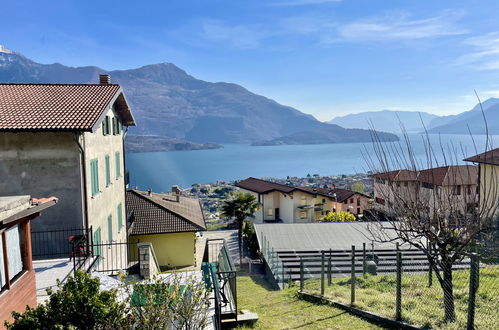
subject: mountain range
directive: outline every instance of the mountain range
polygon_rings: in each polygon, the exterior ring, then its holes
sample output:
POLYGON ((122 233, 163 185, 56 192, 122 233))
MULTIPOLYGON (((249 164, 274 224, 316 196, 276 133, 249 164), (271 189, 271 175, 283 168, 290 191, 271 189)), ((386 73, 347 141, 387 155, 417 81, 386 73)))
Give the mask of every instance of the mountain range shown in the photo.
MULTIPOLYGON (((112 82, 122 85, 132 109, 138 126, 130 129, 129 134, 145 137, 152 135, 191 141, 198 143, 263 143, 298 133, 307 137, 302 143, 310 139, 320 143, 364 141, 370 132, 360 130, 350 131, 335 125, 328 125, 317 120, 312 116, 301 112, 291 107, 282 105, 266 97, 255 94, 236 84, 221 82, 213 83, 197 79, 171 63, 153 64, 134 69, 108 71, 95 66, 69 67, 58 63, 52 64, 41 64, 31 60, 21 54, 2 48, 0 52, 0 82, 53 83, 97 83, 99 74, 110 74, 112 82)), ((380 137, 389 140, 398 140, 397 136, 383 132, 380 137)), ((135 138, 134 145, 137 149, 140 138, 135 138)))
POLYGON ((471 133, 477 135, 486 134, 485 121, 487 124, 488 134, 495 135, 499 134, 499 98, 489 98, 471 109, 456 115, 443 116, 439 116, 425 112, 407 111, 394 111, 388 110, 363 112, 334 118, 327 123, 340 125, 346 128, 371 128, 371 124, 377 130, 385 131, 395 133, 401 133, 401 122, 408 133, 422 132, 426 128, 430 134, 467 134, 471 133))
POLYGON ((373 127, 377 130, 385 131, 395 133, 401 133, 401 124, 403 124, 405 130, 410 133, 419 132, 422 130, 422 122, 427 128, 433 120, 441 117, 426 112, 408 111, 401 111, 383 110, 381 111, 371 111, 354 114, 350 114, 332 119, 327 123, 339 125, 346 128, 359 128, 368 129, 373 127))

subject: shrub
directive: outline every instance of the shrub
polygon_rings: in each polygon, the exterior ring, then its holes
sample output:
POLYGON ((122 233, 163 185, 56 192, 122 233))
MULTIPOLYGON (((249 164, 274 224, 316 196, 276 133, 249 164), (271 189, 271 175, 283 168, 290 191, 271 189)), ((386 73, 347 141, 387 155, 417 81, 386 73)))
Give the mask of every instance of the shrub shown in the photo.
POLYGON ((256 233, 253 223, 249 221, 245 221, 244 223, 243 232, 243 236, 247 246, 250 257, 254 259, 258 257, 258 245, 256 233))
POLYGON ((58 290, 46 289, 49 296, 49 300, 35 308, 28 307, 24 313, 13 312, 14 323, 5 322, 6 329, 102 329, 125 328, 128 321, 127 317, 125 304, 117 301, 115 291, 107 291, 99 292, 100 282, 99 278, 92 278, 85 272, 81 271, 77 271, 73 277, 69 276, 66 282, 63 285, 58 279, 57 284, 58 290))
POLYGON ((356 217, 352 214, 348 212, 343 211, 339 211, 337 212, 331 212, 326 215, 321 221, 324 222, 351 222, 356 221, 356 217))

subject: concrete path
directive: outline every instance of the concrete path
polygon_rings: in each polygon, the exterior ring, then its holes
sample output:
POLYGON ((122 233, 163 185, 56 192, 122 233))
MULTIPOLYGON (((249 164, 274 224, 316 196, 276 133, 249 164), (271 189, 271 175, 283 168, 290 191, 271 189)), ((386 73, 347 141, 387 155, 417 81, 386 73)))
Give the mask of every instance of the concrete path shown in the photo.
POLYGON ((235 266, 239 266, 239 244, 238 239, 237 230, 223 230, 221 231, 207 231, 203 232, 203 237, 206 239, 218 239, 222 238, 225 239, 227 247, 228 247, 229 253, 233 261, 235 266))

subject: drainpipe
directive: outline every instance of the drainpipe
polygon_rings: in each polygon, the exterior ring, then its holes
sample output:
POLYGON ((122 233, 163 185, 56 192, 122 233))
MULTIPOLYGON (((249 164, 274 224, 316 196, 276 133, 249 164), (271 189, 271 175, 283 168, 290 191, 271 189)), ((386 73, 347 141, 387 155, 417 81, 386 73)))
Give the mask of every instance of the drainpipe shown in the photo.
MULTIPOLYGON (((123 150, 122 154, 123 162, 124 186, 124 190, 126 194, 127 186, 126 180, 127 174, 129 172, 127 172, 125 152, 125 139, 128 132, 129 127, 127 125, 125 130, 124 128, 123 132, 122 137, 123 135, 122 142, 123 150)), ((126 202, 125 203, 126 205, 126 202)), ((125 208, 126 210, 126 207, 125 208)), ((126 211, 125 212, 126 214, 126 211)))
POLYGON ((84 137, 84 133, 80 134, 74 131, 73 135, 76 143, 79 149, 80 154, 81 170, 81 176, 82 196, 84 219, 84 225, 87 233, 89 228, 88 223, 88 208, 86 178, 86 164, 85 160, 84 137), (83 147, 81 144, 79 139, 80 135, 83 139, 83 147))

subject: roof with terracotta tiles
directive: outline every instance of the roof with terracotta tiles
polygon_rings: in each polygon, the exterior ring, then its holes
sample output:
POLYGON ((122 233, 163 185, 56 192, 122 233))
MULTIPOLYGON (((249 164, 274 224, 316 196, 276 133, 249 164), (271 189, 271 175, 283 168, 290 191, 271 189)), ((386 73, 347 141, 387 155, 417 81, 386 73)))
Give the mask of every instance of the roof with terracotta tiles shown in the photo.
POLYGON ((446 166, 434 168, 423 170, 419 172, 418 181, 433 184, 440 186, 459 185, 470 185, 477 184, 478 180, 478 170, 477 166, 465 165, 455 165, 453 166, 446 166))
POLYGON ((386 179, 394 182, 401 181, 416 181, 423 182, 440 186, 457 185, 468 185, 477 184, 478 176, 478 170, 477 166, 465 165, 452 165, 450 166, 444 166, 417 171, 409 170, 398 170, 373 174, 373 177, 377 178, 386 179))
POLYGON ((464 159, 466 161, 474 162, 479 163, 495 165, 499 165, 499 148, 495 148, 497 149, 490 150, 486 152, 477 155, 464 159))
POLYGON ((133 212, 134 219, 131 225, 130 235, 142 235, 199 231, 206 230, 205 220, 199 200, 180 196, 178 203, 173 195, 152 193, 136 190, 130 190, 126 192, 127 214, 133 212))
POLYGON ((418 172, 413 170, 399 169, 400 170, 396 170, 385 172, 377 173, 373 174, 373 177, 390 180, 391 181, 415 181, 417 180, 418 172))
POLYGON ((122 89, 118 84, 8 84, 2 83, 0 87, 0 131, 92 131, 110 105, 114 105, 117 112, 125 126, 136 126, 122 89))
POLYGON ((268 181, 259 179, 252 177, 240 181, 234 184, 240 188, 258 193, 268 193, 273 191, 277 191, 285 193, 289 193, 296 189, 295 187, 288 186, 268 181))

